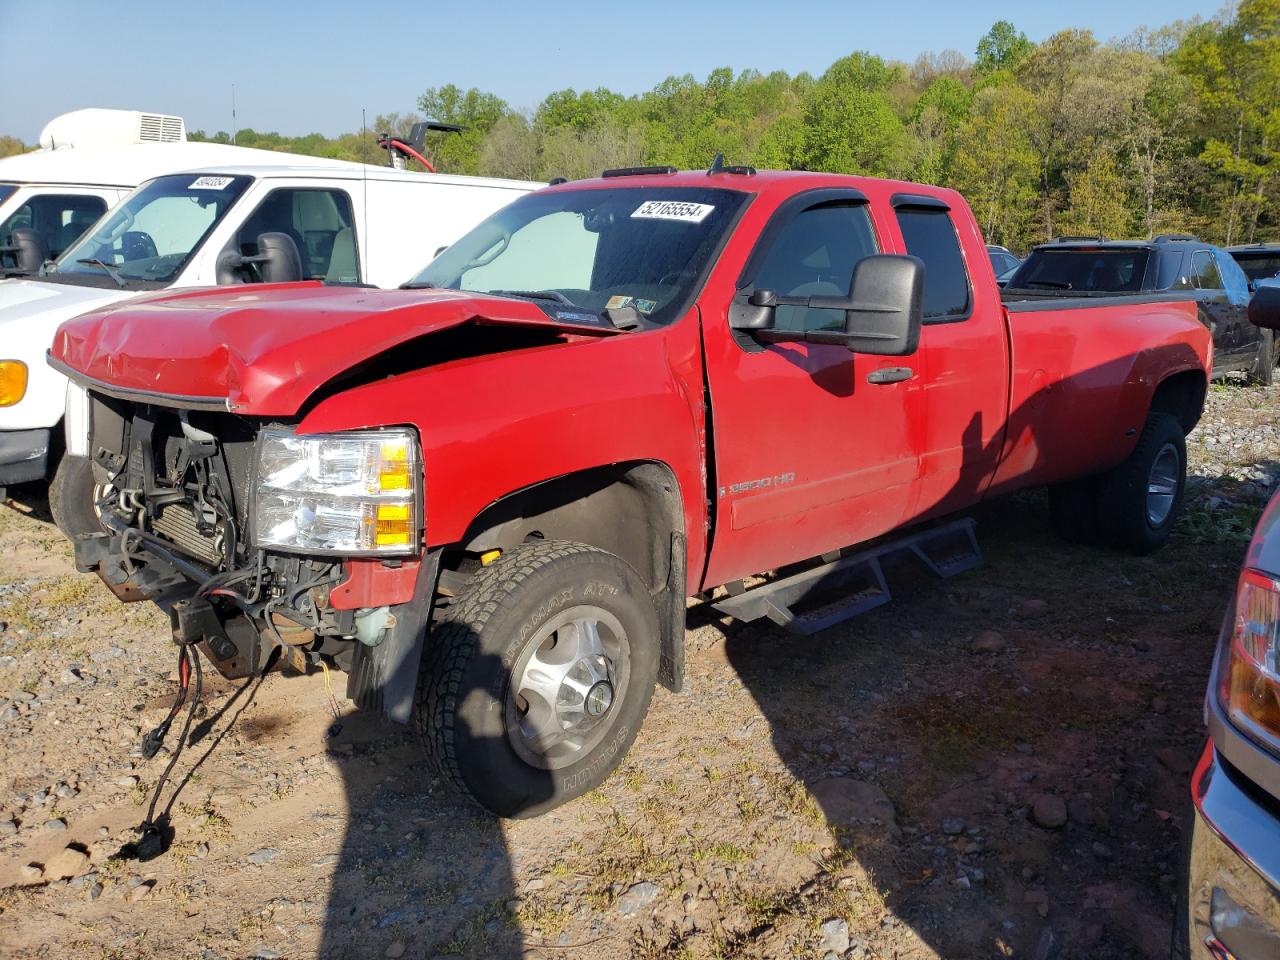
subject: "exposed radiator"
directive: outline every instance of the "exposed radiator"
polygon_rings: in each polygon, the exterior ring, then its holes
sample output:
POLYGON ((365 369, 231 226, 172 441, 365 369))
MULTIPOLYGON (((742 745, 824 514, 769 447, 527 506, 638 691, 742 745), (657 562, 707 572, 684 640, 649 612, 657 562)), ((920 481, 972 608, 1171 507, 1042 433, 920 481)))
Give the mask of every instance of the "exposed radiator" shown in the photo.
POLYGON ((186 504, 178 503, 164 506, 153 524, 155 532, 169 540, 183 552, 214 566, 218 566, 224 557, 214 537, 201 533, 196 524, 195 516, 190 506, 186 504))

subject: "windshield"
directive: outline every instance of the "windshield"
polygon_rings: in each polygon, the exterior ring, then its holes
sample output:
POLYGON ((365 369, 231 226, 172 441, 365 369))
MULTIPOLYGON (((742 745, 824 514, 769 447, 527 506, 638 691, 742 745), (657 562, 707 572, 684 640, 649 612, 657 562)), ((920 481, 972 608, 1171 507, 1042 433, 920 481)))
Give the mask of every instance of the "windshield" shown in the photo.
POLYGON ((1141 291, 1149 254, 1147 248, 1059 248, 1061 249, 1035 249, 1007 283, 1010 288, 1061 290, 1096 292, 1136 292, 1141 291))
POLYGON ((1280 273, 1280 250, 1253 253, 1243 252, 1236 252, 1232 254, 1251 282, 1274 277, 1280 273))
POLYGON ((616 188, 531 193, 507 206, 452 245, 406 287, 432 287, 524 297, 538 302, 549 315, 568 320, 594 319, 605 311, 635 310, 633 316, 656 324, 674 321, 692 297, 719 243, 747 195, 736 191, 707 188, 616 188))
POLYGON ((252 181, 250 177, 187 174, 161 177, 141 186, 104 217, 77 243, 63 253, 56 263, 56 275, 62 279, 70 275, 109 275, 123 286, 140 287, 164 286, 174 280, 202 242, 252 181))

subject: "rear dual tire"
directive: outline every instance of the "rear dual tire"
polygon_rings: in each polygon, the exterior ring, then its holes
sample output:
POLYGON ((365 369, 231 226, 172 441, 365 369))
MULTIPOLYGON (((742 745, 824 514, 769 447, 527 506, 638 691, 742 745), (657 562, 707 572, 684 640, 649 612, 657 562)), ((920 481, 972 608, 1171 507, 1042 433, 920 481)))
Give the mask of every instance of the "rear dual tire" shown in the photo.
POLYGON ((1071 543, 1106 543, 1138 555, 1150 554, 1166 542, 1180 513, 1186 477, 1186 448, 1182 425, 1176 417, 1162 412, 1150 412, 1135 448, 1124 462, 1106 473, 1057 485, 1049 491, 1051 515, 1056 532, 1071 543))

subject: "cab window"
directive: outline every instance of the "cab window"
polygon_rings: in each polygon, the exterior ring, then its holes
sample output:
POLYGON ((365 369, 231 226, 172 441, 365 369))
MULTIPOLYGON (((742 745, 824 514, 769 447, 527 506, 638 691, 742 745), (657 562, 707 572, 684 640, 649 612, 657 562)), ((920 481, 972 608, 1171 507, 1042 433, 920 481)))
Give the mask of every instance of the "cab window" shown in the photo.
POLYGON ((1193 253, 1191 264, 1192 282, 1197 289, 1208 290, 1220 290, 1224 289, 1220 272, 1214 258, 1208 250, 1200 250, 1193 253))
POLYGON ((237 241, 242 255, 251 256, 258 254, 258 237, 265 233, 274 232, 289 235, 296 245, 302 262, 304 279, 318 279, 336 283, 355 283, 361 280, 351 200, 347 193, 337 189, 307 188, 281 188, 270 192, 238 232, 237 241))
POLYGON ((970 311, 970 285, 956 232, 948 210, 927 208, 902 208, 897 211, 897 219, 909 254, 923 260, 925 267, 924 321, 937 323, 967 318, 970 311))
MULTIPOLYGON (((854 268, 861 259, 879 252, 867 207, 864 203, 835 202, 811 207, 794 216, 775 236, 753 280, 755 288, 772 290, 780 297, 846 296, 850 295, 854 268)), ((780 304, 775 310, 775 329, 791 331, 845 328, 844 311, 780 304)))
POLYGON ((63 252, 106 212, 107 204, 102 198, 93 196, 44 194, 31 197, 11 214, 0 226, 0 246, 10 246, 12 231, 21 228, 35 229, 51 258, 55 258, 63 252))

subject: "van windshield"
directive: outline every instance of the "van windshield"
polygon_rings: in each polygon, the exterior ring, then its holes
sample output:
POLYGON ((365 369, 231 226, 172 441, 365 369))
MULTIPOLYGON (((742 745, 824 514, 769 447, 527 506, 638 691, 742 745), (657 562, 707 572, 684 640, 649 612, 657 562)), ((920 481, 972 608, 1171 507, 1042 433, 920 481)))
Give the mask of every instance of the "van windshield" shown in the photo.
POLYGON ((405 287, 434 287, 518 297, 536 302, 549 315, 565 321, 596 320, 604 311, 631 308, 642 321, 665 324, 677 318, 697 291, 705 271, 748 194, 722 189, 675 186, 548 191, 526 195, 498 212, 452 245, 405 287))
POLYGON ((253 178, 245 176, 186 174, 160 177, 141 186, 92 227, 84 237, 60 256, 53 271, 56 279, 106 276, 120 285, 133 289, 159 288, 173 282, 206 237, 238 199, 253 178))

